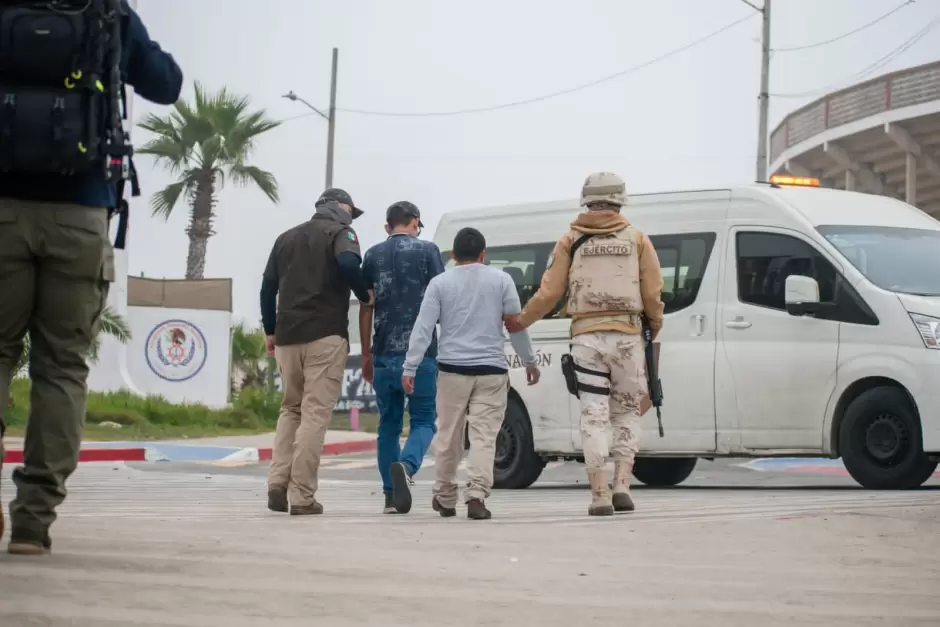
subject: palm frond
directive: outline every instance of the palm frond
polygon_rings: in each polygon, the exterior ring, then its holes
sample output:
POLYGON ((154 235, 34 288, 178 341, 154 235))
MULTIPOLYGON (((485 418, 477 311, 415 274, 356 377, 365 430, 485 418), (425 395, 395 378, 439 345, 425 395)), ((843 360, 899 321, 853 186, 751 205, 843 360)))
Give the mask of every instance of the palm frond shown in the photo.
POLYGON ((263 360, 266 354, 266 346, 264 334, 259 330, 250 330, 241 324, 233 328, 232 341, 232 358, 233 364, 241 366, 263 360))
POLYGON ((228 169, 228 174, 233 183, 240 187, 244 187, 252 184, 258 187, 273 203, 279 203, 279 194, 278 185, 275 176, 271 173, 254 166, 250 166, 239 164, 234 164, 228 169))
POLYGON ((190 169, 184 172, 179 180, 154 193, 150 203, 153 216, 168 219, 181 198, 188 195, 195 190, 200 172, 199 170, 190 169))
POLYGON ((120 343, 125 344, 131 339, 132 335, 131 329, 126 319, 122 316, 113 308, 109 305, 106 305, 99 320, 100 328, 99 332, 117 339, 120 343))
MULTIPOLYGON (((87 358, 90 363, 97 363, 99 359, 102 335, 108 335, 115 338, 124 345, 131 340, 132 334, 129 324, 112 306, 106 305, 102 312, 97 325, 97 331, 87 352, 87 358)), ((29 333, 24 339, 24 347, 13 374, 22 374, 28 366, 31 349, 31 343, 29 333)))
POLYGON ((172 174, 177 174, 185 167, 190 157, 191 147, 178 140, 168 136, 159 136, 134 151, 138 154, 153 156, 156 162, 161 164, 172 174))
POLYGON ((150 112, 143 122, 138 123, 138 127, 157 135, 169 138, 178 138, 178 126, 175 122, 172 116, 162 117, 150 112))

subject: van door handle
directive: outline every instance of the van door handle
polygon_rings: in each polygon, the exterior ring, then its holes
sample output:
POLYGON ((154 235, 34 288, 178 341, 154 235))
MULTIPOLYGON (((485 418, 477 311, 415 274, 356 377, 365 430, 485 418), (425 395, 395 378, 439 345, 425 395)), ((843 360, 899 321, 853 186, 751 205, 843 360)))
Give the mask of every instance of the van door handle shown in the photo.
POLYGON ((700 314, 696 314, 691 316, 692 328, 692 335, 697 337, 704 335, 705 329, 705 316, 700 314))
POLYGON ((751 323, 746 321, 740 316, 739 316, 732 320, 726 321, 725 326, 731 329, 746 329, 752 327, 751 323))

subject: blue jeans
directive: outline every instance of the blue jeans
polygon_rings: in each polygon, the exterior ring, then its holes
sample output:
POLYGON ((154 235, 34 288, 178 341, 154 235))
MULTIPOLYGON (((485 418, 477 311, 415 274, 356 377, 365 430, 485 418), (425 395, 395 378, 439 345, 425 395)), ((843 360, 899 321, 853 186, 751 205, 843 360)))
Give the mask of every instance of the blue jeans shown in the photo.
POLYGON ((413 394, 408 395, 408 403, 410 424, 409 435, 403 449, 399 446, 403 427, 405 400, 406 395, 401 384, 404 356, 378 356, 374 356, 374 389, 380 414, 377 448, 377 462, 383 485, 383 490, 387 495, 392 492, 390 469, 392 463, 402 462, 410 475, 414 475, 420 468, 426 453, 436 432, 436 410, 437 364, 434 358, 424 358, 416 373, 413 394))

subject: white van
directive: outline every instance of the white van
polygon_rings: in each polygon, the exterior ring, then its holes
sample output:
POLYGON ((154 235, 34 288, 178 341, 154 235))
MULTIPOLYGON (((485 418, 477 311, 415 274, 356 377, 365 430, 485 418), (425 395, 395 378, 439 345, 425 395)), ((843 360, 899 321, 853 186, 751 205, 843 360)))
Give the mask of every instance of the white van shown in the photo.
MULTIPOLYGON (((700 457, 841 457, 851 475, 865 488, 892 489, 918 487, 934 473, 940 453, 940 223, 914 207, 889 197, 824 189, 763 184, 715 190, 630 196, 624 215, 652 238, 663 269, 666 316, 659 340, 665 437, 659 437, 654 411, 646 411, 635 475, 643 483, 658 486, 679 484, 689 476, 700 457)), ((497 488, 526 488, 537 479, 548 460, 583 460, 577 398, 568 394, 560 369, 560 357, 569 350, 569 320, 557 317, 557 311, 529 328, 543 368, 539 385, 525 386, 524 370, 507 342, 512 386, 505 422, 497 444, 495 475, 497 488)), ((448 265, 453 239, 460 227, 474 226, 487 237, 487 263, 512 275, 524 304, 536 291, 552 247, 580 210, 578 200, 452 212, 441 220, 435 238, 448 265)))

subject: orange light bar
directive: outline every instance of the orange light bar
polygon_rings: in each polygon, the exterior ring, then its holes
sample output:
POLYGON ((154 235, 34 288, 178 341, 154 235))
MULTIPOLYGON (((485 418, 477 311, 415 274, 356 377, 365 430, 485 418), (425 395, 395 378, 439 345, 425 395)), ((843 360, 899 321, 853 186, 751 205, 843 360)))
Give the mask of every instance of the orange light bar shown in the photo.
POLYGON ((770 184, 795 186, 820 187, 820 182, 818 178, 803 177, 799 177, 784 175, 775 175, 770 178, 770 184))

